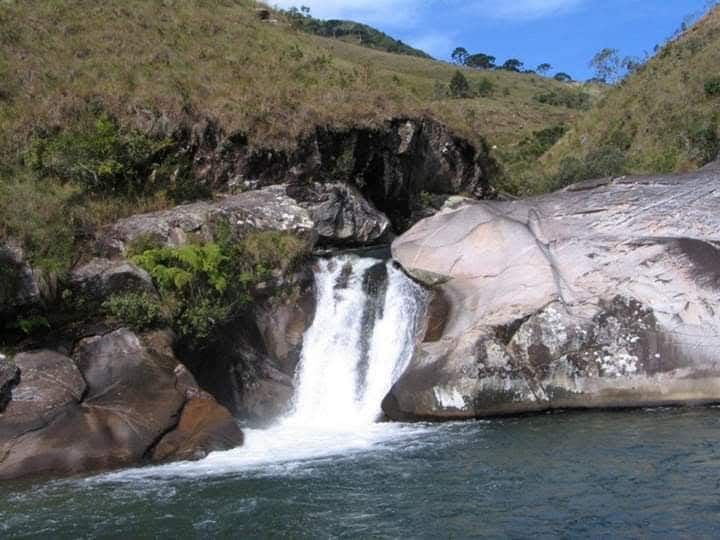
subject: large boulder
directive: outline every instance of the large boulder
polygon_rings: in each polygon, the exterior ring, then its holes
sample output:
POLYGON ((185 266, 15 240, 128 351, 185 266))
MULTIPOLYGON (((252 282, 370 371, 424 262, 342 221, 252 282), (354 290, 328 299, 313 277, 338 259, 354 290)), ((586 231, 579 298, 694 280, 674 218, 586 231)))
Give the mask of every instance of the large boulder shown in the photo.
POLYGON ((225 197, 213 202, 203 201, 180 206, 167 210, 134 216, 120 220, 100 232, 98 236, 98 251, 104 256, 110 258, 125 255, 128 248, 138 243, 177 247, 195 241, 213 241, 218 223, 229 225, 233 233, 240 237, 250 232, 265 231, 277 231, 293 233, 305 242, 309 250, 313 247, 317 238, 314 224, 307 211, 286 195, 282 189, 269 188, 225 197))
POLYGON ((242 434, 236 424, 227 420, 228 414, 211 397, 201 392, 191 375, 173 356, 171 335, 161 332, 139 336, 123 328, 111 333, 84 339, 77 344, 71 356, 51 350, 21 353, 13 359, 20 372, 20 383, 13 389, 11 401, 0 415, 0 480, 36 475, 66 475, 143 464, 158 443, 172 437, 173 445, 164 444, 162 459, 188 459, 204 455, 210 451, 230 448, 242 443, 242 434), (199 409, 195 401, 201 398, 206 402, 199 409))
POLYGON ((385 400, 384 409, 391 418, 462 418, 562 408, 611 407, 696 403, 720 401, 720 233, 720 171, 710 168, 693 174, 609 180, 572 186, 567 190, 527 201, 463 203, 421 222, 393 243, 393 256, 411 275, 431 286, 446 305, 429 310, 431 331, 410 366, 385 400))
POLYGON ((114 295, 131 292, 152 294, 157 295, 152 279, 146 271, 124 260, 112 260, 100 258, 95 258, 90 261, 76 268, 70 273, 68 286, 70 291, 81 298, 97 302, 107 299, 114 295))
POLYGON ((336 183, 323 184, 318 182, 309 184, 292 184, 287 187, 287 193, 297 200, 302 207, 306 208, 315 224, 321 242, 338 246, 351 245, 365 245, 387 241, 391 230, 391 224, 388 218, 369 203, 355 187, 346 184, 336 183))

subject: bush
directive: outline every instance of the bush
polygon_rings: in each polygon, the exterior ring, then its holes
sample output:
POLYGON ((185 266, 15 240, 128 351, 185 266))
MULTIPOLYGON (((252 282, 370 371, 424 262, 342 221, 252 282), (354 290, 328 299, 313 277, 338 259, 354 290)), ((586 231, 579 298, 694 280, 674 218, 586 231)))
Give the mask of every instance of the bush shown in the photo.
POLYGON ((132 257, 131 261, 148 271, 161 294, 163 302, 167 307, 172 326, 180 336, 194 343, 212 336, 215 331, 239 313, 252 299, 257 284, 272 277, 274 272, 285 274, 291 270, 304 252, 304 243, 292 234, 273 231, 252 233, 239 240, 235 239, 231 230, 225 223, 217 226, 216 243, 186 245, 178 248, 154 248, 132 257))
POLYGON ((45 133, 34 138, 26 155, 26 164, 42 177, 59 179, 64 182, 74 182, 86 193, 97 195, 131 196, 135 197, 165 190, 175 203, 185 202, 209 196, 208 189, 194 180, 190 159, 175 155, 177 148, 172 139, 151 137, 137 130, 124 129, 109 115, 97 109, 83 114, 76 126, 69 130, 45 133))
POLYGON ((710 79, 705 82, 705 93, 709 96, 720 96, 720 76, 717 76, 710 79))
POLYGON ((494 93, 495 89, 495 84, 487 78, 483 77, 477 84, 476 89, 477 95, 484 97, 490 96, 494 93))
POLYGON ((557 173, 546 181, 550 190, 558 189, 580 181, 624 174, 627 166, 627 159, 624 153, 616 147, 601 147, 591 152, 583 159, 572 157, 563 159, 557 173))
POLYGON ((450 94, 453 98, 466 98, 471 97, 470 85, 467 79, 459 69, 455 73, 451 81, 449 86, 450 94))
POLYGON ((114 295, 103 304, 103 308, 112 316, 135 330, 140 331, 157 326, 164 320, 163 308, 158 299, 148 293, 125 293, 127 294, 114 295))
POLYGON ((534 96, 535 100, 541 103, 548 104, 554 106, 562 106, 573 109, 586 110, 590 108, 590 95, 585 92, 577 90, 562 89, 558 89, 534 96))

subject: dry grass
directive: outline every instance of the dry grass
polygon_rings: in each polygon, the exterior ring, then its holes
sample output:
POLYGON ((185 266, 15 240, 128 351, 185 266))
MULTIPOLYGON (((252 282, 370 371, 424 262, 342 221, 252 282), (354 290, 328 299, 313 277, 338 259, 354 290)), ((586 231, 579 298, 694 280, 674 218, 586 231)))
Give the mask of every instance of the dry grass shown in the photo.
POLYGON ((67 125, 88 100, 99 99, 116 115, 127 122, 139 122, 161 111, 172 118, 190 107, 199 114, 217 117, 229 130, 244 129, 256 145, 290 147, 300 135, 318 124, 349 125, 373 125, 393 115, 432 114, 472 140, 487 136, 493 144, 512 145, 528 132, 551 124, 572 122, 578 112, 540 104, 532 99, 535 94, 562 85, 540 77, 503 72, 483 73, 467 70, 469 79, 489 78, 497 86, 493 97, 470 100, 436 100, 433 92, 437 81, 447 85, 457 67, 440 62, 379 52, 340 41, 301 34, 283 24, 275 26, 256 20, 251 0, 107 0, 99 3, 87 0, 16 0, 0 4, 0 37, 4 58, 0 63, 0 140, 7 157, 21 153, 31 131, 38 126, 67 125))
POLYGON ((578 120, 574 127, 536 166, 534 173, 536 179, 545 174, 557 172, 566 158, 586 155, 593 150, 612 144, 620 147, 626 158, 625 172, 643 174, 691 170, 706 163, 720 147, 720 98, 707 95, 704 88, 706 81, 714 76, 720 76, 720 8, 715 8, 683 35, 667 44, 644 68, 608 93, 589 114, 578 120))

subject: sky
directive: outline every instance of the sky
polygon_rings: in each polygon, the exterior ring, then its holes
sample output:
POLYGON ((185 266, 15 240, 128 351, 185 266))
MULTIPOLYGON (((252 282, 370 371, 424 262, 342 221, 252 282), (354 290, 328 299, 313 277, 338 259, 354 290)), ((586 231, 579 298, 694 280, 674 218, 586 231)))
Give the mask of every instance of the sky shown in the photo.
POLYGON ((606 47, 617 48, 623 56, 641 57, 653 54, 654 47, 673 35, 687 17, 701 15, 707 8, 711 0, 344 0, 270 0, 270 4, 285 8, 302 5, 310 7, 313 16, 324 19, 335 18, 355 20, 375 27, 442 60, 449 60, 454 47, 462 46, 471 53, 481 52, 496 56, 499 63, 512 57, 522 60, 527 68, 533 69, 541 63, 551 63, 554 72, 563 71, 580 81, 594 76, 588 63, 594 54, 606 47))

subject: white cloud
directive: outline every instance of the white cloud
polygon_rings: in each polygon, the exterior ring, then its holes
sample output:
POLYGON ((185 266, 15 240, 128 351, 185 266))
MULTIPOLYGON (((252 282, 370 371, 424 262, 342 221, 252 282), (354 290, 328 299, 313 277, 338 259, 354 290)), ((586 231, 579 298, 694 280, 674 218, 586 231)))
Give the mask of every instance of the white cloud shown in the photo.
POLYGON ((445 58, 449 57, 451 52, 456 46, 456 39, 454 33, 431 32, 429 33, 416 35, 407 40, 408 44, 423 51, 428 53, 436 58, 445 58))

